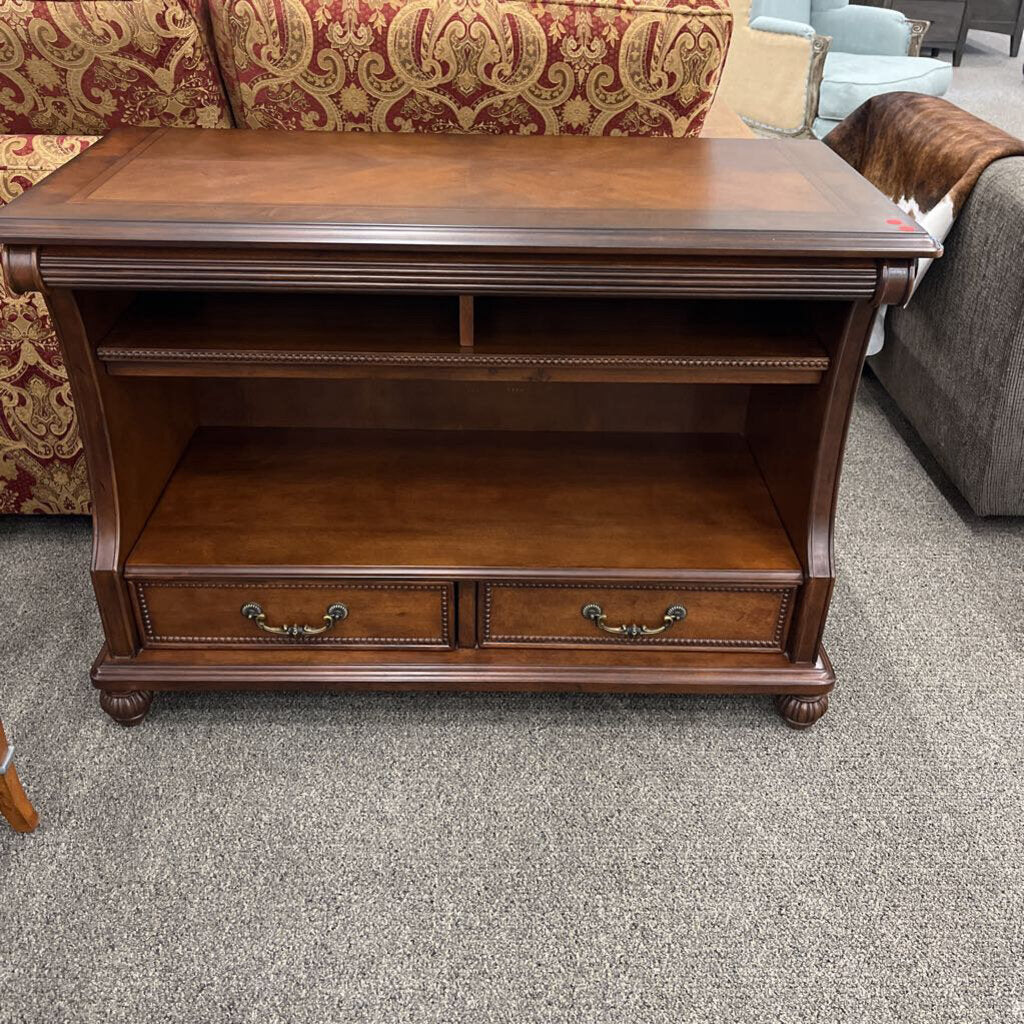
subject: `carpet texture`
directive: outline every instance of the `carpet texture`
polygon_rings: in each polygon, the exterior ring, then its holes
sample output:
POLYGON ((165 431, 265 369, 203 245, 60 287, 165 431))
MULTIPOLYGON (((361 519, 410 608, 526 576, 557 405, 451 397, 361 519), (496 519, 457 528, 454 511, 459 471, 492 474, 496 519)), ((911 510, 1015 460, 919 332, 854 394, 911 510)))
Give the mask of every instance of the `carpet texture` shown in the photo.
POLYGON ((767 699, 511 695, 163 695, 142 728, 123 731, 101 713, 85 675, 101 637, 88 585, 89 529, 84 521, 0 519, 1 712, 18 745, 18 765, 43 818, 34 837, 0 831, 0 1019, 6 1024, 197 1022, 612 1024, 810 1022, 1003 1024, 1024 1021, 1024 711, 1024 521, 978 521, 948 502, 887 418, 874 383, 859 398, 846 467, 838 545, 840 574, 828 642, 840 680, 830 713, 807 734, 786 730, 767 699))
MULTIPOLYGON (((1023 53, 1016 58, 1009 58, 1009 36, 970 30, 961 66, 954 69, 952 86, 944 97, 962 108, 1020 138, 1024 138, 1024 76, 1022 72, 1023 53)), ((947 52, 939 55, 948 61, 951 57, 947 52)))

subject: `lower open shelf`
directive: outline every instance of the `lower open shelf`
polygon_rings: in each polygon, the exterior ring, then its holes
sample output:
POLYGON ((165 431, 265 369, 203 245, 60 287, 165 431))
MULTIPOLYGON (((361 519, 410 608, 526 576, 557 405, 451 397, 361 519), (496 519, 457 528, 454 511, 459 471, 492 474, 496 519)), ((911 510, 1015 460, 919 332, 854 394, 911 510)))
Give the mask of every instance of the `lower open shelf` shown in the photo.
POLYGON ((523 432, 276 430, 208 428, 197 431, 127 561, 126 575, 151 577, 195 570, 225 576, 262 572, 311 576, 327 572, 369 577, 414 574, 425 579, 596 577, 604 579, 740 579, 794 586, 802 581, 802 570, 745 440, 737 435, 561 434, 523 432))

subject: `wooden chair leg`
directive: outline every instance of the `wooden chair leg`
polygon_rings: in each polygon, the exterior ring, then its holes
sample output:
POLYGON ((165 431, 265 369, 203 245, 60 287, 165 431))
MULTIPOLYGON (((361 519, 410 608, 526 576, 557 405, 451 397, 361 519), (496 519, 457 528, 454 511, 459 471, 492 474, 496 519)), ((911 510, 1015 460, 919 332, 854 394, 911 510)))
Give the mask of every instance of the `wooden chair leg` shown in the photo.
POLYGON ((11 759, 11 749, 8 744, 0 723, 0 812, 15 831, 23 833, 31 832, 37 827, 39 820, 37 813, 27 798, 11 759))
POLYGON ((0 777, 0 811, 15 831, 25 833, 34 831, 39 822, 38 814, 29 801, 20 782, 15 768, 11 764, 5 774, 0 777))

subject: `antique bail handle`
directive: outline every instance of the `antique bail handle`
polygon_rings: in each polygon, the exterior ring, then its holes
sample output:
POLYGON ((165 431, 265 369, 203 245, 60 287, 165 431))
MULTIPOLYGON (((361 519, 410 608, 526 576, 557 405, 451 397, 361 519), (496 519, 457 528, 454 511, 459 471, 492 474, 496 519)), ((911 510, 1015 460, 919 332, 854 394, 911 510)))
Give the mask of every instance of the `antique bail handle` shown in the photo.
POLYGON ((650 627, 636 623, 614 627, 606 625, 607 616, 599 604, 589 603, 582 607, 582 616, 591 621, 601 630, 612 635, 624 637, 631 640, 661 634, 686 617, 687 611, 683 605, 672 605, 666 610, 662 625, 658 627, 650 627))
POLYGON ((296 624, 279 626, 271 626, 266 624, 266 616, 260 604, 253 602, 248 602, 241 607, 241 614, 252 622, 261 630, 270 634, 293 637, 302 637, 319 635, 329 631, 337 622, 346 619, 350 611, 344 603, 332 603, 323 617, 323 625, 316 627, 296 624))

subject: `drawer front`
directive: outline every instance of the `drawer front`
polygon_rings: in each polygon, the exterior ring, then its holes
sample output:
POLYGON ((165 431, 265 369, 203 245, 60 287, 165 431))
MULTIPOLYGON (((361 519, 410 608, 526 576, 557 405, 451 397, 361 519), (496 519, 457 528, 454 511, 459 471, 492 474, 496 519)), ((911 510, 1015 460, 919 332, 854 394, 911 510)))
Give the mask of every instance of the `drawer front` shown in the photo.
POLYGON ((139 626, 145 647, 221 647, 288 646, 415 648, 452 648, 453 586, 447 583, 328 581, 228 581, 132 580, 131 587, 139 626), (291 634, 279 631, 291 627, 291 634))
POLYGON ((480 623, 481 646, 552 647, 639 646, 694 650, 744 649, 777 652, 784 648, 795 590, 785 587, 730 585, 613 584, 597 583, 590 585, 532 582, 484 583, 480 623))

